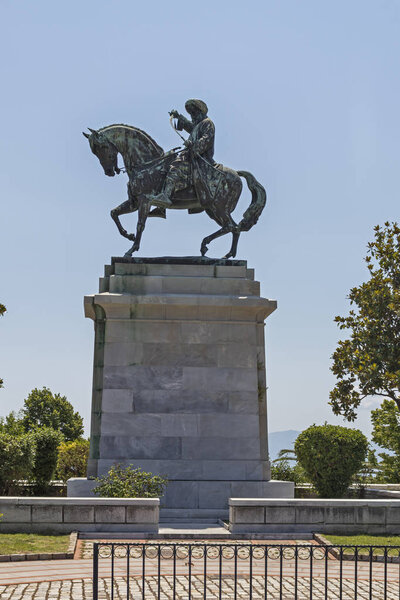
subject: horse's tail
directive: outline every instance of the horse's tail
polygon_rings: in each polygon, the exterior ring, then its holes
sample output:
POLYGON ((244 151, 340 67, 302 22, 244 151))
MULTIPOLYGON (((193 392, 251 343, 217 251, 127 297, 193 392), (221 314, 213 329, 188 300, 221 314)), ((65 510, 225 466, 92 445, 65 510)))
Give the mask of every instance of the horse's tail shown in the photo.
POLYGON ((264 188, 249 171, 237 171, 237 173, 245 179, 252 194, 252 197, 250 205, 244 213, 243 217, 238 226, 241 231, 249 231, 257 222, 266 204, 266 192, 264 188))

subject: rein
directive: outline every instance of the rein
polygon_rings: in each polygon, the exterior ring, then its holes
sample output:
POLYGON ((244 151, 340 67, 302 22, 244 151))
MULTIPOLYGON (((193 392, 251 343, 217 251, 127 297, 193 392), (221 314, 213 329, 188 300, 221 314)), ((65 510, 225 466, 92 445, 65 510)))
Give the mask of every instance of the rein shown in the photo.
MULTIPOLYGON (((140 170, 148 168, 151 166, 155 166, 164 160, 171 154, 178 154, 187 149, 185 148, 181 149, 180 147, 176 147, 166 153, 162 156, 157 159, 154 159, 146 163, 140 163, 140 169, 140 170)), ((123 167, 119 169, 122 172, 127 173, 127 167, 123 167)), ((131 169, 132 171, 136 170, 139 166, 139 165, 133 165, 131 169)))

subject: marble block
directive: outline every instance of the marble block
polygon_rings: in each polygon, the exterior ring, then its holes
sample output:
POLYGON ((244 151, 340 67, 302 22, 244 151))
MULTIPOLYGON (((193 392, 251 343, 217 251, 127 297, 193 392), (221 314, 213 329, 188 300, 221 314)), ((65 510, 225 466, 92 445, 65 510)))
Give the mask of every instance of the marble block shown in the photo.
POLYGON ((113 463, 131 464, 167 477, 171 483, 163 502, 165 507, 216 508, 227 508, 229 495, 261 495, 270 476, 267 438, 264 321, 276 308, 276 301, 260 297, 260 286, 245 261, 166 257, 162 258, 113 258, 100 281, 100 293, 84 297, 85 315, 94 320, 95 338, 90 457, 87 477, 92 478, 106 473, 113 463))

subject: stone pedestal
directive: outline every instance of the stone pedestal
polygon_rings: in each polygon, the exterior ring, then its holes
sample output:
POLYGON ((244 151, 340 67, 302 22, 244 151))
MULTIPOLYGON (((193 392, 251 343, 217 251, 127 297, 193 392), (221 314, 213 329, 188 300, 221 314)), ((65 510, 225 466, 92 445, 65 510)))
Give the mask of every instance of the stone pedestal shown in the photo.
POLYGON ((264 319, 276 309, 276 302, 261 298, 259 285, 245 261, 220 260, 193 258, 113 258, 100 281, 100 293, 85 297, 85 314, 95 322, 95 345, 90 456, 88 471, 89 479, 105 473, 113 463, 131 464, 168 478, 169 484, 161 505, 169 509, 227 509, 229 497, 272 497, 292 495, 292 487, 282 482, 270 482, 270 468, 268 458, 264 333, 264 319))

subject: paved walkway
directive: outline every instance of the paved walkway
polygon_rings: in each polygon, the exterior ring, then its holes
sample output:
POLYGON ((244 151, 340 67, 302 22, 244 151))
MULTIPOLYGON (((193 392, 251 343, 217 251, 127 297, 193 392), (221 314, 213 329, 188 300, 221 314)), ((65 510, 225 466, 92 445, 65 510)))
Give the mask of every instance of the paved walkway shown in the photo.
MULTIPOLYGON (((6 587, 0 586, 0 600, 92 600, 92 582, 88 579, 72 580, 12 585, 6 587)), ((280 596, 280 578, 270 576, 268 580, 268 600, 276 600, 281 597, 286 600, 293 600, 295 591, 294 584, 294 578, 284 577, 282 581, 282 596, 280 596)), ((335 579, 329 579, 328 586, 328 600, 335 600, 341 598, 345 600, 354 600, 355 596, 354 587, 354 580, 343 580, 342 596, 340 596, 339 580, 335 579)), ((398 583, 388 582, 386 597, 382 582, 374 581, 372 588, 372 599, 377 600, 399 600, 399 590, 398 583)), ((176 581, 176 600, 186 600, 189 596, 189 577, 179 576, 176 581)), ((204 579, 194 575, 191 580, 191 593, 193 599, 204 600, 204 579)), ((249 579, 243 577, 238 579, 237 586, 237 600, 249 600, 249 579)), ((120 600, 127 598, 127 586, 125 578, 117 577, 115 581, 114 592, 114 598, 120 600)), ((162 577, 161 582, 161 600, 173 599, 173 585, 172 578, 162 577)), ((264 578, 256 575, 253 579, 253 600, 264 600, 264 578)), ((99 579, 99 599, 106 600, 111 600, 111 579, 99 579)), ((298 581, 298 600, 310 599, 309 579, 300 577, 298 581)), ((314 579, 313 584, 313 600, 321 600, 325 598, 325 584, 323 579, 314 579)), ((222 598, 234 599, 234 580, 230 578, 224 578, 222 584, 222 598)), ((157 599, 157 577, 147 577, 146 582, 146 598, 157 599)), ((218 580, 209 579, 207 583, 207 599, 212 600, 217 600, 219 596, 219 589, 218 580)), ((140 600, 142 596, 141 581, 130 579, 130 600, 140 600)), ((359 581, 357 587, 357 599, 366 600, 370 598, 370 591, 368 581, 359 581)))

